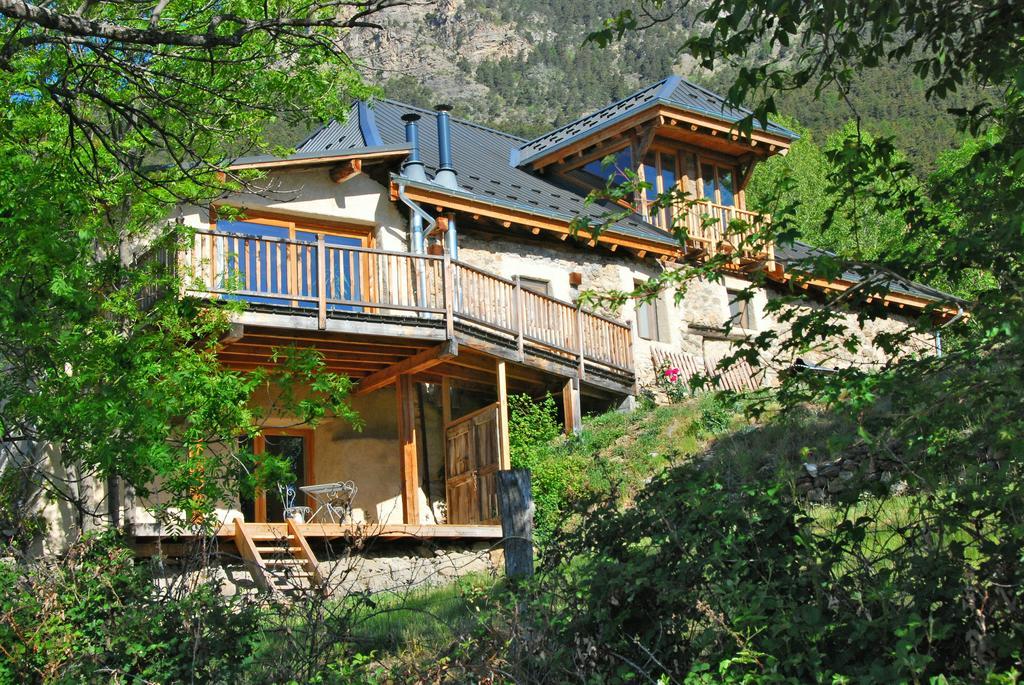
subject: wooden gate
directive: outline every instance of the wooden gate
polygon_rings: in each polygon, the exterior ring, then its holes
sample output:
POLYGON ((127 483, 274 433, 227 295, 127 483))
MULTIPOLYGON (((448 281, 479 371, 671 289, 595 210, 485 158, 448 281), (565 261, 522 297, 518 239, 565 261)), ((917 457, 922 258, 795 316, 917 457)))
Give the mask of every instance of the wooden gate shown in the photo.
POLYGON ((446 489, 449 524, 498 523, 497 486, 497 475, 500 465, 500 427, 499 418, 500 404, 494 403, 449 423, 446 429, 446 489))

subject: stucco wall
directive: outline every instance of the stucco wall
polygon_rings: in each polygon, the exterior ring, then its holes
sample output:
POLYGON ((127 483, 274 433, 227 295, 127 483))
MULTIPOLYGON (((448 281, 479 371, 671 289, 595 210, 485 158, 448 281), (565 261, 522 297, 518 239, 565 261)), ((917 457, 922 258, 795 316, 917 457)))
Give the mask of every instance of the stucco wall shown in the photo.
MULTIPOLYGON (((342 419, 330 418, 323 420, 313 430, 312 472, 306 481, 318 483, 353 481, 358 489, 353 505, 353 522, 404 523, 404 511, 401 495, 401 471, 397 426, 398 411, 396 394, 393 385, 365 396, 351 397, 350 404, 364 422, 360 431, 342 419)), ((420 459, 431 475, 429 488, 422 477, 419 492, 419 523, 443 523, 445 494, 441 412, 436 393, 424 392, 422 406, 417 392, 414 397, 417 414, 416 427, 420 459), (422 410, 424 423, 418 419, 422 410), (428 504, 427 489, 431 496, 428 504)), ((309 428, 297 425, 298 419, 275 412, 274 392, 268 389, 255 395, 254 402, 265 415, 263 428, 309 428)), ((144 525, 156 523, 152 510, 161 498, 140 499, 135 504, 135 523, 144 525)), ((241 515, 238 501, 234 500, 217 506, 218 520, 230 521, 241 515)), ((267 492, 267 498, 278 497, 277 492, 267 492)))
MULTIPOLYGON (((283 172, 271 174, 260 185, 266 187, 265 192, 236 194, 223 199, 223 203, 234 206, 284 213, 311 220, 322 219, 346 222, 355 227, 368 228, 375 237, 377 248, 402 251, 407 249, 407 224, 402 214, 389 198, 388 189, 365 174, 359 174, 340 184, 331 181, 325 168, 300 172, 283 172)), ((180 217, 185 224, 198 228, 209 228, 209 211, 205 208, 183 207, 180 217)))

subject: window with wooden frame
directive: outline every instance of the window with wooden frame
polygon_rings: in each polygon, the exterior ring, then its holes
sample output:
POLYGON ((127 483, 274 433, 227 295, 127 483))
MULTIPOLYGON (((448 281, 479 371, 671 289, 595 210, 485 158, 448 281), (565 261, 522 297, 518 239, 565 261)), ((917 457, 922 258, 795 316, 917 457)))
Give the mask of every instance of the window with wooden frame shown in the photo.
POLYGON ((659 196, 680 188, 679 182, 680 176, 678 155, 673 152, 653 150, 644 157, 640 172, 643 181, 649 185, 640 201, 641 211, 647 220, 664 229, 671 230, 676 211, 674 202, 658 207, 653 206, 659 196))
POLYGON ((702 158, 700 163, 701 177, 701 191, 702 197, 716 204, 729 207, 739 207, 739 192, 737 188, 737 175, 735 166, 722 164, 717 162, 702 158))
POLYGON ((371 245, 372 236, 369 229, 332 222, 298 219, 246 210, 243 216, 236 218, 218 218, 212 213, 211 244, 201 246, 215 269, 214 289, 231 290, 232 296, 254 303, 285 304, 297 307, 315 307, 321 282, 318 244, 323 241, 324 257, 323 281, 329 308, 337 310, 360 310, 360 303, 367 299, 363 292, 363 284, 372 282, 373 255, 360 250, 371 245))
MULTIPOLYGON (((651 300, 637 300, 636 305, 636 326, 638 336, 646 341, 670 342, 668 315, 667 309, 661 297, 658 296, 651 300)), ((642 282, 638 281, 634 284, 637 288, 641 287, 642 282)))
POLYGON ((752 299, 743 299, 747 296, 743 290, 727 289, 728 306, 729 314, 729 322, 734 326, 749 330, 756 330, 756 320, 754 303, 752 299))
POLYGON ((522 288, 542 295, 551 296, 551 292, 550 281, 526 276, 517 276, 522 288))

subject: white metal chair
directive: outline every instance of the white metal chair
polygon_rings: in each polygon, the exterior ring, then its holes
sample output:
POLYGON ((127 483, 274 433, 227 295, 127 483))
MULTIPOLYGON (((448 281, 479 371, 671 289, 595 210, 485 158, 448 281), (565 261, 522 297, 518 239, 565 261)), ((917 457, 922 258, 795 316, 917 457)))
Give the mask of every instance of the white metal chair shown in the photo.
POLYGON ((285 486, 278 485, 278 489, 282 500, 283 508, 283 514, 285 519, 295 519, 303 523, 310 518, 311 508, 307 506, 295 506, 296 490, 293 485, 289 484, 285 486))

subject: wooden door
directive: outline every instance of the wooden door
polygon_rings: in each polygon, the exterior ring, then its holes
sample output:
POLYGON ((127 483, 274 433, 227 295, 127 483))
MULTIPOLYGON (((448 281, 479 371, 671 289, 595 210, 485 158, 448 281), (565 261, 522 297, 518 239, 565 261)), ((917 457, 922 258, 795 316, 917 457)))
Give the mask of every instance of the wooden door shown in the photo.
POLYGON ((498 519, 497 494, 497 472, 500 467, 500 425, 498 419, 499 405, 495 403, 448 424, 446 431, 446 489, 448 512, 448 522, 452 524, 495 523, 498 519))

